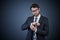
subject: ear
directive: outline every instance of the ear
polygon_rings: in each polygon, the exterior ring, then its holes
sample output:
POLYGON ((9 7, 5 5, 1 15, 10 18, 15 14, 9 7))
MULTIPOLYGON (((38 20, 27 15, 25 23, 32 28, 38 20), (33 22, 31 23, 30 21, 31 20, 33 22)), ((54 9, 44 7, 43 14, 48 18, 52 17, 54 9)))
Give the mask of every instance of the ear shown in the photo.
POLYGON ((40 12, 40 7, 39 10, 40 12))

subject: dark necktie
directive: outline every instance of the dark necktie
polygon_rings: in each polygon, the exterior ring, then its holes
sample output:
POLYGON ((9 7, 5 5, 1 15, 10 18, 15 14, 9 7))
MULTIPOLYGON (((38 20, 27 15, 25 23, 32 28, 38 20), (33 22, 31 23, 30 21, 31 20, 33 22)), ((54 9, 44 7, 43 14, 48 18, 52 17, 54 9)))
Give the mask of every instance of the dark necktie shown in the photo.
POLYGON ((35 23, 37 20, 37 18, 35 18, 35 23))
MULTIPOLYGON (((34 32, 33 39, 34 40, 36 40, 37 39, 36 32, 34 32)), ((35 23, 37 20, 37 18, 35 18, 35 23)))

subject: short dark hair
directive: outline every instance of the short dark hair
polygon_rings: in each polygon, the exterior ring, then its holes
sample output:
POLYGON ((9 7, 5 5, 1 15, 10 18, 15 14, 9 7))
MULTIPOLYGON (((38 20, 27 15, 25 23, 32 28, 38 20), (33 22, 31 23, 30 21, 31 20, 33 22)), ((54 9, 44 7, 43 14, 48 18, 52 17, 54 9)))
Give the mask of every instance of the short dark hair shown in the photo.
POLYGON ((40 8, 38 4, 35 3, 31 5, 30 9, 31 11, 31 8, 36 8, 37 6, 38 10, 40 8))

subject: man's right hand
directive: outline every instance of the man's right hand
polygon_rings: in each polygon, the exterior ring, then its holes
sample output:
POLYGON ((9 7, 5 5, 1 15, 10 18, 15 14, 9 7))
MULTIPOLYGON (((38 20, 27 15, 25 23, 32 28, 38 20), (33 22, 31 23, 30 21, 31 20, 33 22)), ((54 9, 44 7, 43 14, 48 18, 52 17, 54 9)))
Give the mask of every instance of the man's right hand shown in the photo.
POLYGON ((33 22, 32 24, 31 22, 30 29, 33 31, 35 31, 36 27, 40 25, 41 24, 37 22, 33 22))
POLYGON ((36 31, 34 30, 36 29, 34 25, 35 25, 35 22, 34 22, 32 23, 31 23, 30 28, 32 31, 36 31))
POLYGON ((37 24, 38 23, 35 22, 31 23, 33 26, 37 26, 37 24))

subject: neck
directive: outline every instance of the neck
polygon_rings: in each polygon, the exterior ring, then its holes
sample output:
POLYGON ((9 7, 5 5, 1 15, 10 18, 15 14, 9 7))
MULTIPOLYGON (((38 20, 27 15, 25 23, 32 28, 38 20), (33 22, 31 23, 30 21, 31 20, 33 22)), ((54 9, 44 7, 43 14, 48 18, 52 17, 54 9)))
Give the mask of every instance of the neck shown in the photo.
POLYGON ((39 13, 38 15, 35 15, 35 17, 38 17, 39 13))

